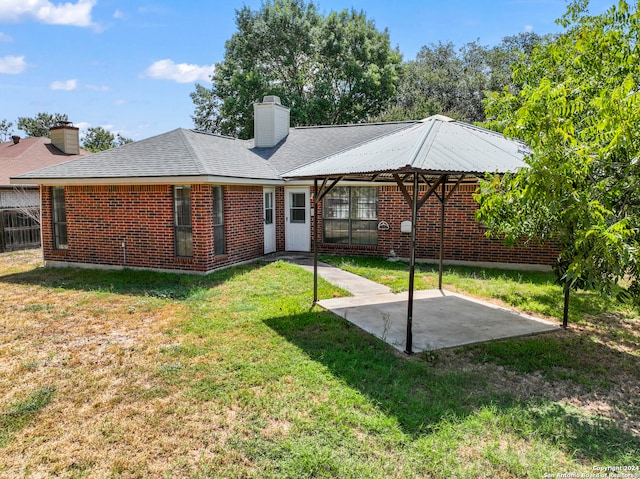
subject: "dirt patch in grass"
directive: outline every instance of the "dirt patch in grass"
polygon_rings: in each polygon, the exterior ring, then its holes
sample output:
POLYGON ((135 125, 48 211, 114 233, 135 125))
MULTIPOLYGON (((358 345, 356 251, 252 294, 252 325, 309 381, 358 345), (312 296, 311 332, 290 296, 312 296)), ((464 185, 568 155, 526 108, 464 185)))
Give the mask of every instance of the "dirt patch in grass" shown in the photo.
MULTIPOLYGON (((25 392, 47 387, 55 391, 41 413, 20 424, 21 428, 12 432, 13 438, 0 452, 0 477, 22 477, 28 471, 32 476, 68 475, 90 470, 92 477, 160 477, 172 469, 174 477, 190 476, 201 462, 214 457, 217 449, 223 448, 235 420, 186 397, 181 389, 167 381, 161 371, 167 360, 160 350, 172 344, 170 333, 185 316, 187 308, 175 302, 141 297, 76 290, 55 290, 35 284, 15 284, 0 279, 0 414, 10 415, 13 405, 23 401, 25 392)), ((34 268, 36 254, 31 253, 0 255, 0 270, 14 274, 34 268)), ((43 270, 42 274, 56 274, 43 270)))

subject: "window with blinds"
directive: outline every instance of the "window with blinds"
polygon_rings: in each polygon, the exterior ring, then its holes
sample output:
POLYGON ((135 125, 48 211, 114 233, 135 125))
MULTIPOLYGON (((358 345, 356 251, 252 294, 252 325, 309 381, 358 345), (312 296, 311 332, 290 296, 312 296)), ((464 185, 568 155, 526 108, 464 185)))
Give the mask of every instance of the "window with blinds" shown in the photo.
POLYGON ((65 194, 64 187, 60 187, 56 186, 51 188, 52 200, 52 220, 54 243, 54 249, 68 249, 67 225, 66 216, 65 194))
POLYGON ((378 237, 377 232, 378 200, 378 187, 359 187, 341 186, 333 189, 323 200, 323 235, 325 243, 330 243, 356 245, 376 245, 378 237))
POLYGON ((191 216, 191 186, 174 186, 174 223, 175 245, 175 254, 179 257, 193 257, 192 227, 191 216))

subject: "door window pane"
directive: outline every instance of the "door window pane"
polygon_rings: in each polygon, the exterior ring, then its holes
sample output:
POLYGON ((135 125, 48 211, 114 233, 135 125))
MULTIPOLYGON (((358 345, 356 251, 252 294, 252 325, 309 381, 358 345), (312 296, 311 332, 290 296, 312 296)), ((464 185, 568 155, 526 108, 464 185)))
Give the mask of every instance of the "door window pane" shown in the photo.
POLYGON ((273 192, 264 192, 264 206, 265 224, 273 224, 273 192))
POLYGON ((306 193, 290 193, 290 223, 306 223, 306 193))

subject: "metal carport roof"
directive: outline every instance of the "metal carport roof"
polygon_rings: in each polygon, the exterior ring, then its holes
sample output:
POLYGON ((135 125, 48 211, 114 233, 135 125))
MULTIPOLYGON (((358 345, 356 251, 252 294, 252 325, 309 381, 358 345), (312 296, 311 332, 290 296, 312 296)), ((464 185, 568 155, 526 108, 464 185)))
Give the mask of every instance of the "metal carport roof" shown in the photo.
POLYGON ((368 179, 375 174, 390 174, 408 171, 432 175, 446 174, 451 175, 476 175, 492 172, 502 173, 516 170, 526 165, 522 159, 531 152, 524 143, 507 139, 501 134, 465 123, 440 115, 436 115, 420 121, 407 128, 387 134, 353 147, 286 172, 282 176, 286 178, 316 178, 330 176, 340 176, 357 179, 368 179))
MULTIPOLYGON (((412 355, 412 328, 417 212, 430 196, 435 194, 441 204, 439 288, 442 289, 442 272, 445 206, 447 200, 466 176, 481 176, 487 173, 503 173, 516 171, 526 166, 525 159, 531 152, 524 143, 506 138, 501 134, 465 123, 440 115, 436 115, 418 122, 410 127, 381 136, 356 146, 296 168, 282 175, 286 179, 314 179, 314 205, 321 201, 324 196, 341 181, 391 182, 398 185, 412 211, 409 290, 405 352, 412 355), (426 193, 419 199, 419 183, 427 184, 426 193), (446 189, 447 184, 453 185, 447 194, 446 189), (322 181, 320 188, 317 181, 322 181)), ((316 217, 314 213, 314 302, 317 302, 317 247, 318 229, 316 217)))

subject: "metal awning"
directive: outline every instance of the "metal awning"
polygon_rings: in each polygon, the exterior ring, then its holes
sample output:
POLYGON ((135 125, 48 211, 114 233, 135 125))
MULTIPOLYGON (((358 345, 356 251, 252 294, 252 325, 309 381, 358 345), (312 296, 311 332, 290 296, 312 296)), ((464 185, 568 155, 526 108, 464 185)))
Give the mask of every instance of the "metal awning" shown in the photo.
MULTIPOLYGON (((286 179, 314 179, 314 207, 341 181, 362 181, 397 184, 412 212, 409 289, 405 353, 412 354, 412 333, 416 235, 416 224, 419 209, 434 194, 441 204, 440 227, 439 288, 442 289, 442 278, 445 208, 446 203, 457 187, 467 177, 482 176, 486 173, 506 173, 527 166, 523 159, 531 153, 523 142, 506 139, 503 135, 440 115, 436 115, 418 122, 410 127, 382 136, 335 154, 299 167, 282 175, 286 179), (420 196, 419 187, 422 183, 426 185, 426 191, 420 196), (447 194, 447 185, 451 186, 447 194)), ((318 230, 317 217, 313 214, 314 256, 314 302, 317 302, 317 256, 318 230)))

